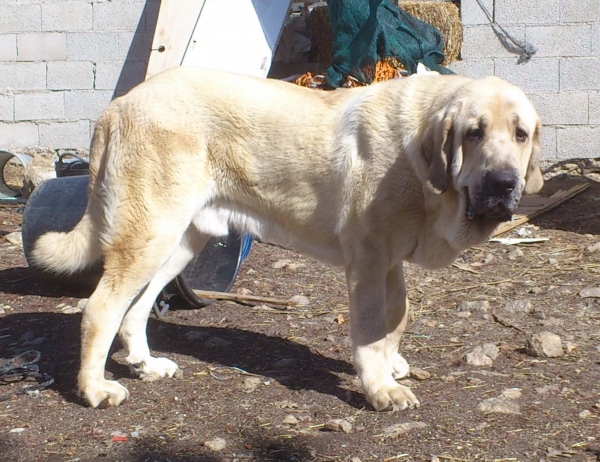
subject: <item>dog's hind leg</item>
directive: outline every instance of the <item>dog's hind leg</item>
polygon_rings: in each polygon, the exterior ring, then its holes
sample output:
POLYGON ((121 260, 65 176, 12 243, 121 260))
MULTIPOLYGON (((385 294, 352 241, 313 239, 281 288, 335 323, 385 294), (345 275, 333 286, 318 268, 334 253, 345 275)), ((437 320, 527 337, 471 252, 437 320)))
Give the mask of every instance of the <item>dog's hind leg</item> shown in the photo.
POLYGON ((121 228, 121 234, 113 237, 113 241, 104 248, 104 273, 96 289, 88 301, 83 313, 82 323, 81 364, 78 379, 79 389, 83 397, 93 407, 104 405, 117 406, 128 397, 127 389, 115 381, 105 380, 104 375, 105 364, 111 344, 129 308, 136 302, 144 298, 143 291, 178 250, 187 226, 180 222, 167 223, 169 234, 156 235, 150 228, 154 225, 154 231, 165 223, 149 223, 147 231, 142 234, 145 228, 139 225, 137 229, 121 228), (134 231, 138 233, 134 243, 130 237, 134 231))
POLYGON ((153 357, 150 352, 148 344, 146 330, 149 313, 162 288, 178 275, 186 266, 193 257, 198 254, 208 240, 208 236, 201 234, 192 227, 189 227, 180 245, 168 261, 164 264, 126 314, 119 330, 119 335, 127 354, 125 361, 129 364, 132 371, 142 379, 148 381, 152 381, 167 377, 171 377, 179 375, 179 369, 176 363, 166 358, 153 357))

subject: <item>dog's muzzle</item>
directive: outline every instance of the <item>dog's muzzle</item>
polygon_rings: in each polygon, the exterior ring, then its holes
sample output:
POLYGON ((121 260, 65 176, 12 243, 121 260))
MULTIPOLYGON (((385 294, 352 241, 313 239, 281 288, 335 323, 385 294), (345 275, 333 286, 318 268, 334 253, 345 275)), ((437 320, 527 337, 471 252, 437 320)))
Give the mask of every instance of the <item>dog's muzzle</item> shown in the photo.
POLYGON ((510 220, 515 211, 521 196, 520 180, 518 175, 513 170, 499 170, 486 173, 474 191, 467 191, 467 206, 466 215, 469 220, 487 220, 500 222, 510 220))

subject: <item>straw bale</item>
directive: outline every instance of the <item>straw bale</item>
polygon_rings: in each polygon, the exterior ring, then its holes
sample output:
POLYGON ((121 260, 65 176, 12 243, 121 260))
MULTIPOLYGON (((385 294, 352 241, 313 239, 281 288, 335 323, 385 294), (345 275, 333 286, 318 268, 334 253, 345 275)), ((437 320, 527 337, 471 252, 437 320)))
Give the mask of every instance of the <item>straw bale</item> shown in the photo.
MULTIPOLYGON (((440 32, 444 40, 444 53, 446 58, 442 65, 446 65, 458 59, 462 43, 462 26, 458 7, 453 2, 437 2, 399 1, 399 6, 409 14, 437 28, 440 32)), ((326 65, 331 64, 332 54, 332 44, 333 40, 326 6, 314 8, 311 13, 309 19, 313 40, 313 51, 312 60, 326 65)))

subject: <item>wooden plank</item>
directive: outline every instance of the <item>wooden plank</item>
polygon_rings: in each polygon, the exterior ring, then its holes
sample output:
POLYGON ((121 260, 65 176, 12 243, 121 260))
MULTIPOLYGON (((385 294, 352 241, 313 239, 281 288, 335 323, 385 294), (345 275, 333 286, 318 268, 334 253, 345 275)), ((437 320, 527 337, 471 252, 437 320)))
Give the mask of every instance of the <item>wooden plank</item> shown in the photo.
POLYGON ((146 75, 146 79, 162 71, 181 65, 191 37, 205 2, 205 0, 161 0, 158 18, 146 75))
POLYGON ((495 237, 517 227, 542 214, 557 207, 570 199, 583 192, 590 187, 589 182, 574 186, 568 190, 559 190, 548 197, 535 195, 523 196, 520 204, 512 221, 502 223, 498 226, 493 235, 495 237))
POLYGON ((290 299, 286 300, 269 297, 251 295, 220 292, 201 290, 193 290, 194 294, 200 298, 204 299, 225 300, 247 303, 261 303, 293 306, 300 305, 299 301, 290 299))

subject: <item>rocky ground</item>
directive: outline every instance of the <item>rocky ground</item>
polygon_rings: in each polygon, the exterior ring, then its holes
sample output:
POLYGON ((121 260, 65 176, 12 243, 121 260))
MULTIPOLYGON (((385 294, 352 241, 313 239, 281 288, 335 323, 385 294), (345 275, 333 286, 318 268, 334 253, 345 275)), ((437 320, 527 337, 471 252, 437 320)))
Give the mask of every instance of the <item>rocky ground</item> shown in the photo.
POLYGON ((148 383, 135 380, 123 365, 121 347, 115 342, 107 374, 129 387, 131 398, 123 407, 100 410, 84 407, 74 392, 78 360, 81 293, 36 278, 29 272, 18 241, 23 205, 0 205, 0 363, 32 349, 40 353, 39 373, 55 382, 43 390, 15 395, 26 383, 7 379, 0 386, 0 459, 10 461, 246 461, 502 461, 599 460, 600 451, 600 326, 600 186, 596 162, 585 161, 554 166, 547 171, 546 194, 586 181, 591 186, 583 194, 506 235, 512 237, 544 237, 547 241, 513 246, 492 241, 466 251, 453 267, 431 273, 409 264, 406 277, 414 315, 400 348, 414 369, 407 381, 423 403, 418 410, 377 413, 367 406, 351 364, 345 280, 342 272, 279 248, 256 243, 242 267, 232 291, 286 299, 299 295, 309 298, 309 306, 247 305, 221 301, 199 310, 175 302, 162 319, 152 315, 149 324, 150 344, 154 352, 179 362, 185 377, 148 383))

